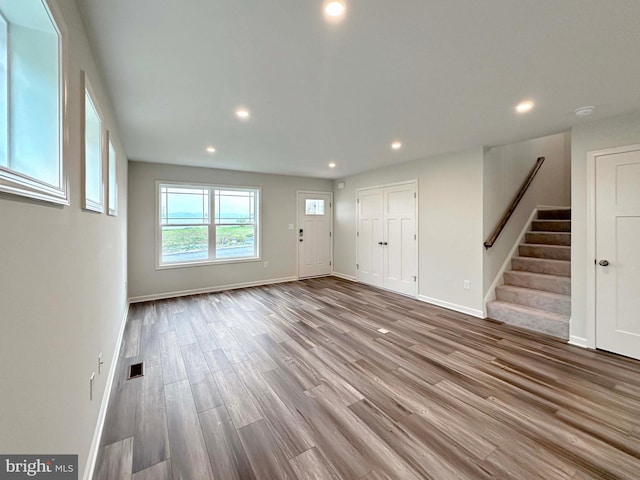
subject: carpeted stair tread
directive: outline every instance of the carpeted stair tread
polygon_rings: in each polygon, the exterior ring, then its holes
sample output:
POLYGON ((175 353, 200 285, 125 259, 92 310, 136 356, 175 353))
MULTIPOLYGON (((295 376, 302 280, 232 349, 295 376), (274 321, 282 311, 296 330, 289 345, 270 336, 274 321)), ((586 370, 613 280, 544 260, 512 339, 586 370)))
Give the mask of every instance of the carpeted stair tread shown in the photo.
POLYGON ((571 232, 527 232, 525 236, 525 242, 528 244, 559 245, 567 246, 571 245, 571 232))
POLYGON ((524 243, 519 245, 519 255, 525 257, 531 257, 547 259, 563 260, 570 261, 571 257, 571 246, 551 245, 545 245, 524 243))
POLYGON ((569 296, 551 292, 522 287, 507 285, 503 285, 496 288, 496 296, 497 300, 503 301, 516 304, 565 315, 570 315, 571 307, 571 301, 569 296))
POLYGON ((488 303, 487 308, 489 318, 513 325, 534 330, 554 336, 567 339, 569 335, 569 316, 546 311, 502 301, 496 300, 488 303))
POLYGON ((530 257, 525 257, 517 256, 512 258, 512 270, 524 271, 569 277, 571 276, 571 265, 570 261, 561 260, 545 259, 530 257))
POLYGON ((540 219, 538 220, 533 220, 531 228, 532 231, 555 232, 571 232, 571 220, 552 220, 540 219))
POLYGON ((571 281, 570 277, 523 271, 512 270, 504 272, 504 279, 505 285, 511 285, 556 293, 566 295, 570 295, 571 289, 571 281))
POLYGON ((554 219, 571 220, 571 208, 565 209, 559 209, 539 210, 537 217, 539 219, 554 219))

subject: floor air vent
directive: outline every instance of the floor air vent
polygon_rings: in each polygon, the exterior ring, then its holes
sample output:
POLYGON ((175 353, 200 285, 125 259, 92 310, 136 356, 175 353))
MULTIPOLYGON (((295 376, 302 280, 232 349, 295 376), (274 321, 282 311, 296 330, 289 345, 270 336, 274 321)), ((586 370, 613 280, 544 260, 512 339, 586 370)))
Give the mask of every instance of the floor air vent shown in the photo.
POLYGON ((136 378, 141 377, 144 375, 144 362, 139 362, 141 363, 131 364, 129 367, 128 375, 127 379, 132 379, 136 378))

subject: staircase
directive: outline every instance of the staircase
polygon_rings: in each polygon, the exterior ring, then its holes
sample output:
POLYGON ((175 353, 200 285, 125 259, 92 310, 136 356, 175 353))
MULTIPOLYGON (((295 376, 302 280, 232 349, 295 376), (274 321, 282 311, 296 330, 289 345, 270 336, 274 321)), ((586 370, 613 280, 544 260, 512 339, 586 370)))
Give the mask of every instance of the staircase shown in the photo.
POLYGON ((540 210, 536 219, 532 221, 531 228, 525 235, 525 242, 519 245, 518 254, 511 259, 511 270, 504 273, 504 284, 496 288, 496 300, 487 303, 487 310, 489 318, 565 339, 569 338, 570 298, 571 209, 558 209, 556 210, 540 210))

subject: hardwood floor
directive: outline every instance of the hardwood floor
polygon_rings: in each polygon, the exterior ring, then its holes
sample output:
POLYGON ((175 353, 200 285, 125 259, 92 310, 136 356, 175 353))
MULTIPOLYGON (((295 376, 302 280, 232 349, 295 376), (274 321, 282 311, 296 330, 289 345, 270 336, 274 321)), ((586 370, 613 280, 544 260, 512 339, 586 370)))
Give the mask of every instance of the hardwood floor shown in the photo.
POLYGON ((553 479, 640 479, 640 362, 566 345, 552 338, 469 317, 394 294, 334 278, 326 278, 138 304, 131 307, 94 478, 99 480, 316 479, 553 479), (145 376, 126 381, 129 364, 145 361, 145 376))

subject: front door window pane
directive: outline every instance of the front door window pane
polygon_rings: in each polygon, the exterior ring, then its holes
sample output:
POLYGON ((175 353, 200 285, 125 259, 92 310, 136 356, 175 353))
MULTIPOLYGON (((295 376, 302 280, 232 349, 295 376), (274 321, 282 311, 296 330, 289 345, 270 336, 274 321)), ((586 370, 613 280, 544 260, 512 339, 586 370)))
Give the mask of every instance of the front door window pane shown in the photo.
POLYGON ((305 215, 324 215, 325 208, 324 199, 305 199, 305 215))

